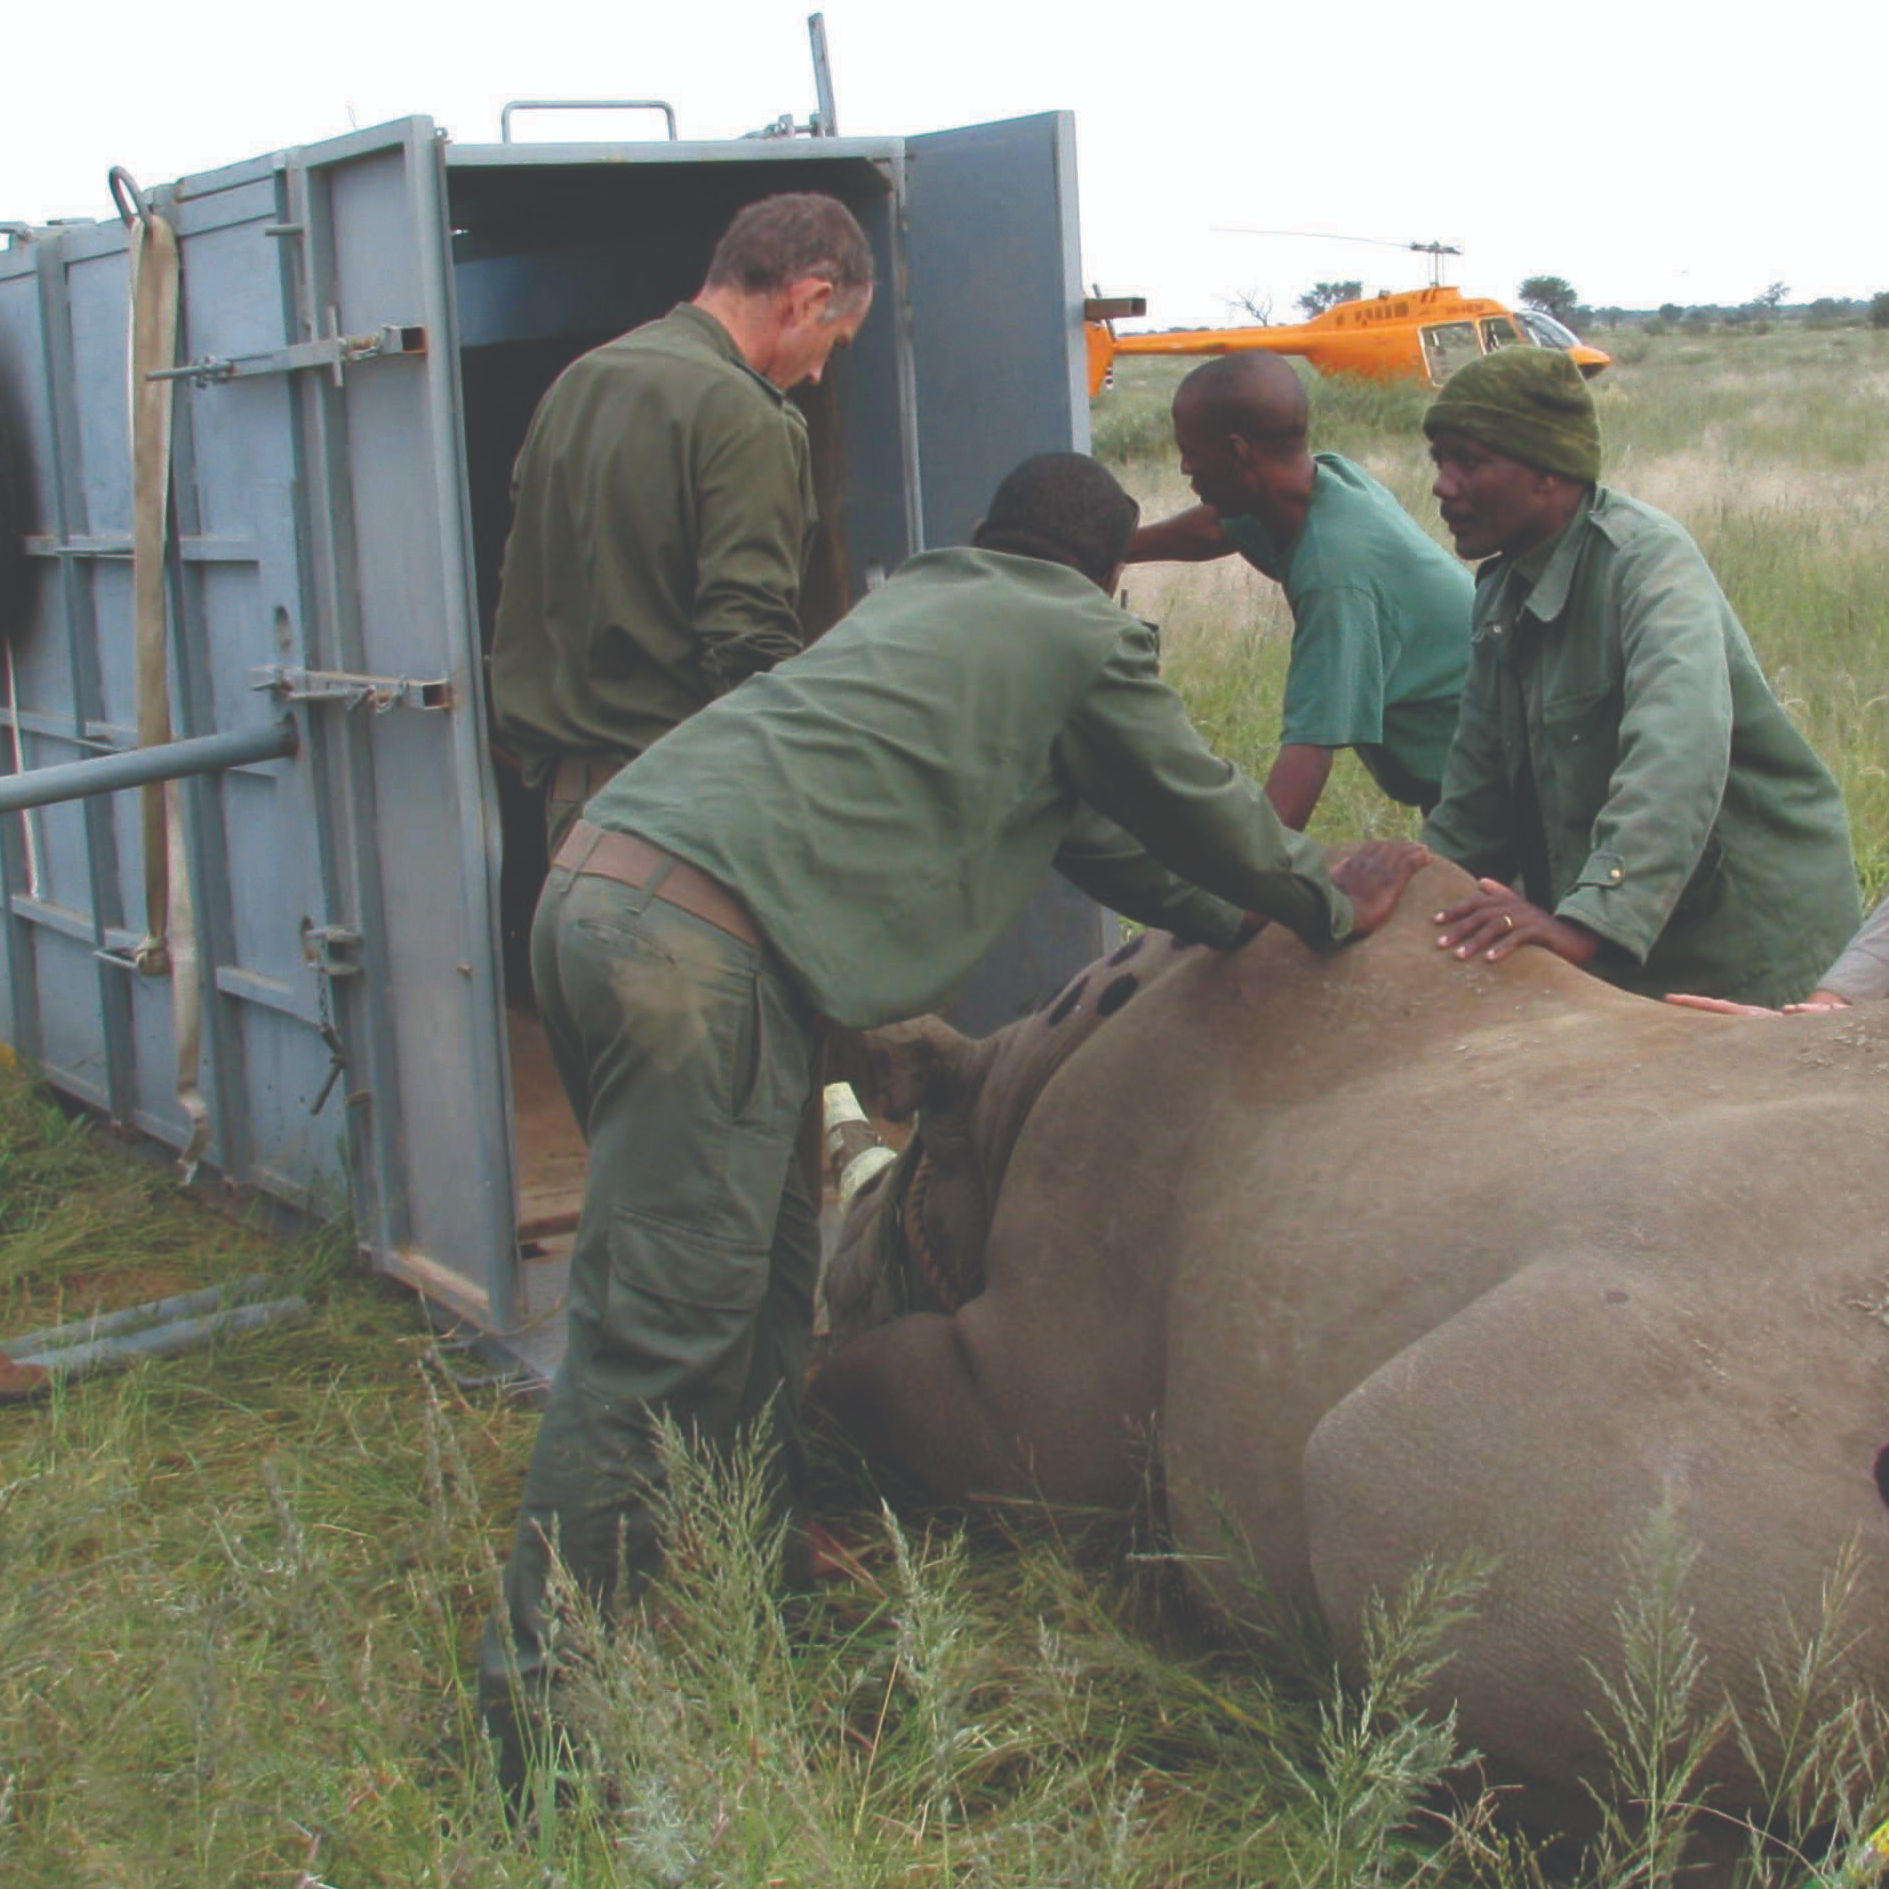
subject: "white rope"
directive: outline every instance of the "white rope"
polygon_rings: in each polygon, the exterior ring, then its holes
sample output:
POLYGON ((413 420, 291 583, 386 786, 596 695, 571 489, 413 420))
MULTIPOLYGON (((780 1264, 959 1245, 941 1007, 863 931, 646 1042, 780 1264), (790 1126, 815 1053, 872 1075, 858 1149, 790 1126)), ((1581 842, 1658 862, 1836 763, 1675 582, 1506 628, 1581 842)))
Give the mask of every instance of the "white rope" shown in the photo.
MULTIPOLYGON (((171 739, 165 575, 168 529, 173 381, 150 374, 176 365, 180 263, 174 230, 162 217, 140 215, 130 223, 129 403, 133 478, 133 574, 138 737, 143 748, 171 739)), ((178 1163, 189 1179, 207 1143, 210 1123, 198 1081, 202 1024, 197 932, 185 847, 180 786, 173 780, 141 789, 141 823, 147 931, 134 950, 140 973, 170 977, 176 1060, 176 1096, 190 1129, 178 1163)))

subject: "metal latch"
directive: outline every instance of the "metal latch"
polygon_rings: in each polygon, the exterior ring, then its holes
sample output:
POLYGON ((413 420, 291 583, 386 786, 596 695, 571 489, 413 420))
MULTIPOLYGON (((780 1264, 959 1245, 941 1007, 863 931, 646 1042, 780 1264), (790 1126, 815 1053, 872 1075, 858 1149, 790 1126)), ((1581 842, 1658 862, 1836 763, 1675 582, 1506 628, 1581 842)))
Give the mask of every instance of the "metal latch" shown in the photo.
POLYGON ((349 1055, 334 1022, 329 988, 333 980, 363 973, 358 956, 364 935, 353 928, 335 925, 317 926, 305 916, 301 928, 301 941, 306 961, 317 977, 317 1031, 330 1056, 330 1067, 308 1113, 318 1116, 349 1065, 349 1055))
POLYGON ((379 715, 399 706, 430 711, 449 709, 455 704, 450 679, 415 680, 409 677, 382 677, 272 665, 250 670, 250 687, 271 693, 284 702, 340 701, 351 709, 366 705, 379 715))
POLYGON ((334 978, 361 974, 362 968, 358 956, 364 935, 356 929, 335 925, 317 926, 305 918, 300 932, 305 958, 312 968, 325 977, 334 978))
POLYGON ((239 377, 326 369, 339 386, 346 366, 385 357, 424 354, 428 343, 424 325, 386 325, 370 333, 348 335, 337 332, 267 353, 222 358, 208 357, 177 367, 149 370, 146 378, 186 380, 203 387, 239 377))

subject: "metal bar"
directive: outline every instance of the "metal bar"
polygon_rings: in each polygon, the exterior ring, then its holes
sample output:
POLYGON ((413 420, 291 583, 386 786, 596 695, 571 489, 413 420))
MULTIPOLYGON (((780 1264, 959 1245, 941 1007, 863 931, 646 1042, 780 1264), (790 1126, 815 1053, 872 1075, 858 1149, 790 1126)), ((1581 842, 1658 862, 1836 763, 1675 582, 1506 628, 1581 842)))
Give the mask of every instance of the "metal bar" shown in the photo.
POLYGON ((350 707, 369 706, 379 714, 399 705, 428 711, 455 707, 450 677, 415 680, 410 677, 373 676, 271 665, 252 669, 248 674, 252 689, 273 694, 281 701, 342 701, 350 707))
POLYGON ((817 115, 811 130, 815 137, 835 138, 838 132, 830 63, 823 14, 817 12, 810 15, 807 22, 809 31, 818 105, 817 115))
POLYGON ((252 1275, 225 1286, 214 1286, 139 1305, 108 1312, 6 1339, 0 1348, 16 1359, 180 1318, 199 1315, 260 1298, 274 1282, 267 1274, 252 1275))
MULTIPOLYGON (((66 542, 46 534, 34 534, 21 540, 25 555, 37 558, 91 558, 130 559, 132 541, 127 537, 79 537, 66 542)), ((185 535, 174 541, 177 554, 186 562, 217 563, 256 563, 260 551, 254 538, 231 538, 185 535)))
POLYGON ((293 720, 284 720, 255 729, 216 734, 53 766, 0 778, 0 814, 34 807, 294 755, 299 739, 293 720))
POLYGON ((69 1378, 91 1369, 121 1367, 146 1358, 169 1356, 201 1345, 222 1334, 250 1331, 307 1312, 307 1302, 298 1295, 263 1303, 244 1305, 205 1316, 168 1322, 120 1337, 102 1339, 96 1343, 69 1346, 34 1355, 13 1355, 8 1362, 22 1371, 44 1372, 51 1379, 69 1378))
POLYGON ((238 378, 308 371, 329 371, 338 378, 341 368, 378 358, 426 353, 427 337, 423 326, 386 325, 374 332, 349 335, 335 333, 290 344, 270 352, 224 358, 208 357, 169 368, 146 370, 146 380, 179 380, 205 386, 238 378))
MULTIPOLYGON (((298 534, 305 551, 304 660, 312 669, 365 674, 360 567, 349 477, 349 406, 345 390, 310 376, 292 382, 296 441, 298 534)), ((344 980, 335 990, 336 1027, 345 1041, 364 1044, 362 1085, 372 1105, 345 1110, 349 1194, 363 1245, 381 1254, 407 1239, 399 1074, 385 1012, 364 993, 365 978, 344 980)), ((334 923, 385 936, 386 924, 374 871, 372 756, 360 718, 323 716, 310 719, 307 775, 320 810, 314 822, 326 913, 334 923)), ((283 220, 300 222, 308 233, 300 243, 279 245, 279 254, 297 264, 285 280, 291 331, 314 333, 323 307, 332 306, 338 281, 335 198, 337 163, 312 164, 305 153, 292 155, 282 171, 283 220)), ((380 990, 389 989, 384 958, 376 961, 380 990)))

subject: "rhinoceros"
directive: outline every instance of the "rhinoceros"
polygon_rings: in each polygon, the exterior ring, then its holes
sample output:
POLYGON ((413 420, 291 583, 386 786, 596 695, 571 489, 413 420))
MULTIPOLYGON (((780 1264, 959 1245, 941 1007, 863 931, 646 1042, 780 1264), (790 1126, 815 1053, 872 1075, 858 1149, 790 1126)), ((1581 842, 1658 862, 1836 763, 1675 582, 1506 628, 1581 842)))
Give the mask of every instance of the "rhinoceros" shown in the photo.
MULTIPOLYGON (((1463 874, 1433 862, 1378 935, 1325 957, 1274 931, 1226 956, 1145 933, 1074 979, 1036 1015, 978 1043, 928 1021, 878 1035, 870 1049, 882 1106, 921 1112, 918 1148, 856 1199, 827 1286, 835 1345, 812 1394, 869 1452, 943 1498, 1035 1495, 1053 1503, 1131 1505, 1155 1462, 1172 1533, 1214 1606, 1234 1617, 1251 1582, 1322 1613, 1342 1658, 1356 1659, 1369 1598, 1394 1595, 1429 1556, 1491 1555, 1496 1569, 1439 1685, 1467 1742, 1564 1812, 1605 1770, 1599 1673, 1618 1674, 1629 1543, 1662 1515, 1693 1556, 1682 1594, 1712 1682, 1756 1720, 1757 1668, 1767 1646, 1816 1623, 1824 1582, 1848 1553, 1858 1586, 1841 1680, 1889 1700, 1889 1006, 1771 1023, 1702 1015, 1619 992, 1539 949, 1467 964, 1438 949, 1433 913, 1462 897, 1463 874)), ((1721 1809, 1750 1810, 1757 1791, 1729 1739, 1713 1776, 1721 1809)))

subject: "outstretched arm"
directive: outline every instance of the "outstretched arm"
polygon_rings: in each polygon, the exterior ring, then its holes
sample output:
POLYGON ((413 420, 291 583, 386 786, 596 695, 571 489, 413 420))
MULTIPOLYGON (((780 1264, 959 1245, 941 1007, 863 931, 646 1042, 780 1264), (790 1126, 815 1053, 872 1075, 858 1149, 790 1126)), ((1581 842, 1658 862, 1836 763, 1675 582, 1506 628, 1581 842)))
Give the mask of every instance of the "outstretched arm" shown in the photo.
POLYGON ((1130 536, 1122 561, 1136 563, 1167 561, 1188 562, 1208 561, 1229 554, 1234 548, 1222 532, 1218 512, 1204 504, 1140 527, 1130 536))
POLYGON ((1264 789, 1281 821, 1288 828, 1303 831, 1325 789, 1333 763, 1333 749, 1290 742, 1282 746, 1267 777, 1264 789))

